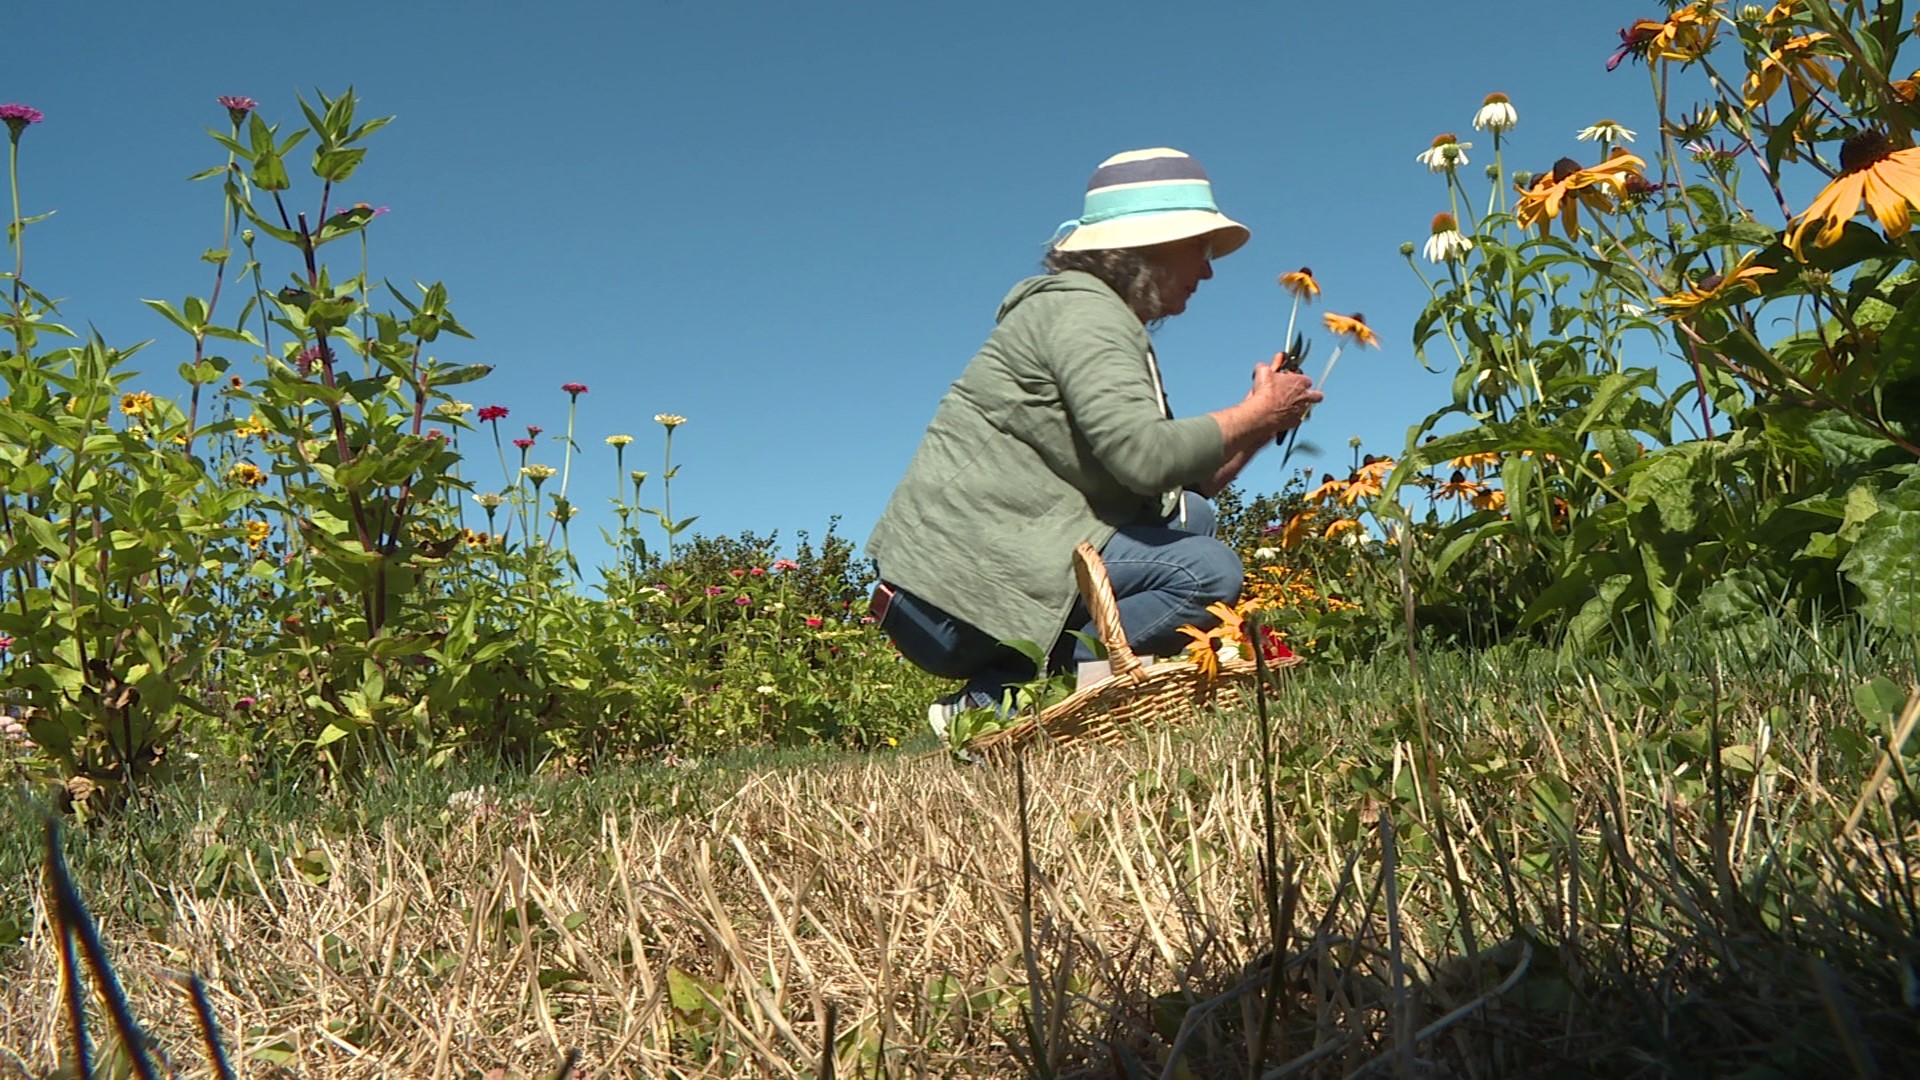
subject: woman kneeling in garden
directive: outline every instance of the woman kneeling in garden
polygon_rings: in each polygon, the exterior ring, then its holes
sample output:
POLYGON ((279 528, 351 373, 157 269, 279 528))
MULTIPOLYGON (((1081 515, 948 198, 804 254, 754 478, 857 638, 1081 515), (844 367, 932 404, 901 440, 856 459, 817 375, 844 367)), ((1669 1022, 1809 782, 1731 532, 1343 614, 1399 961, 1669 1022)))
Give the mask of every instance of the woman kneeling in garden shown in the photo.
POLYGON ((1210 498, 1322 398, 1305 376, 1263 363, 1243 401, 1203 416, 1171 417, 1147 328, 1182 311, 1215 259, 1242 247, 1250 231, 1219 212, 1200 163, 1180 152, 1162 148, 1123 153, 1101 163, 1088 184, 1083 215, 1063 228, 1045 259, 1046 274, 1020 281, 1001 304, 994 331, 944 398, 867 545, 881 575, 873 612, 906 659, 934 675, 967 681, 963 691, 933 704, 928 720, 938 733, 961 708, 1005 707, 1007 688, 1035 677, 1033 662, 1004 642, 1030 641, 1048 647, 1053 671, 1092 657, 1066 629, 1095 633, 1076 587, 1071 554, 1082 540, 1101 550, 1130 647, 1147 656, 1180 652, 1180 625, 1211 626, 1208 604, 1238 599, 1244 571, 1234 551, 1215 538, 1210 498))

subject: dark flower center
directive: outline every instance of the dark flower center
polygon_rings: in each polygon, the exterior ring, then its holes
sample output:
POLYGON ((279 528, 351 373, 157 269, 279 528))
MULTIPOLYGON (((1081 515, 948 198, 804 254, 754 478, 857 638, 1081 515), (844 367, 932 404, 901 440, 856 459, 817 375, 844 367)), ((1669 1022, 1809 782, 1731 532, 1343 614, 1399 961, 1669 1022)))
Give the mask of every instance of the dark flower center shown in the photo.
POLYGON ((1847 138, 1842 144, 1840 152, 1840 161, 1843 173, 1852 173, 1862 171, 1891 156, 1893 149, 1885 134, 1876 129, 1865 129, 1847 138))
POLYGON ((1562 157, 1555 162, 1552 173, 1555 182, 1563 182, 1581 170, 1582 166, 1574 159, 1562 157))

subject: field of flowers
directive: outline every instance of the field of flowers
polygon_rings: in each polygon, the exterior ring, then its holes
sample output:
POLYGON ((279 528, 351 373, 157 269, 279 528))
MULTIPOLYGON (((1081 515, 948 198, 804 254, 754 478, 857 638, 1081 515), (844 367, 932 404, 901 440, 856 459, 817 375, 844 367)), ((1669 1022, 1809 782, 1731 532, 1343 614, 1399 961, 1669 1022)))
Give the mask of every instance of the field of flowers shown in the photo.
MULTIPOLYGON (((1250 569, 1237 634, 1308 658, 1283 707, 1260 695, 1181 736, 1154 732, 1109 760, 1043 748, 1014 771, 956 769, 918 721, 939 686, 901 661, 863 612, 871 573, 846 537, 700 536, 673 508, 675 415, 645 433, 576 431, 581 382, 559 384, 549 407, 491 400, 484 367, 434 360, 435 342, 467 336, 441 285, 396 289, 366 269, 383 208, 334 201, 383 126, 351 93, 296 100, 297 122, 229 96, 205 183, 222 228, 199 294, 146 302, 191 344, 173 397, 131 388, 131 351, 73 331, 31 274, 34 107, 3 104, 12 185, 0 365, 0 768, 11 779, 0 865, 0 1077, 70 1075, 86 1052, 74 898, 36 880, 44 842, 68 854, 113 943, 126 938, 131 996, 191 1075, 222 1075, 221 1052, 191 1049, 212 1021, 254 1074, 504 1076, 588 1049, 561 1069, 641 1075, 1333 1075, 1444 1070, 1473 1075, 1894 1075, 1915 1046, 1920 954, 1909 741, 1920 705, 1920 239, 1920 82, 1904 3, 1692 1, 1624 28, 1609 67, 1649 81, 1658 131, 1601 121, 1561 142, 1526 132, 1523 100, 1494 92, 1417 157, 1436 185, 1429 238, 1401 249, 1431 300, 1405 318, 1421 362, 1452 368, 1451 392, 1400 446, 1269 493, 1224 493, 1220 524, 1250 569), (614 506, 608 565, 582 568, 569 531, 587 498, 614 506), (578 455, 612 454, 620 490, 588 492, 570 482, 578 455)), ((1318 378, 1379 333, 1360 316, 1320 312, 1321 284, 1306 267, 1278 276, 1292 316, 1336 343, 1318 378)), ((1235 633, 1196 634, 1188 659, 1208 669, 1235 633)), ((143 1074, 138 1039, 105 1047, 117 1075, 143 1074)))

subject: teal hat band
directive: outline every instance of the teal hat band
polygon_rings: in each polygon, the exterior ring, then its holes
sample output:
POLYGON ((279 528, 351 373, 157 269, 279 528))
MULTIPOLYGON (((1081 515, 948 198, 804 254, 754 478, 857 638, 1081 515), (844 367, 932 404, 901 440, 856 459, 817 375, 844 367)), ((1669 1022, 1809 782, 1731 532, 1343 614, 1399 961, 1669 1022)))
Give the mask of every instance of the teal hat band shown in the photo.
POLYGON ((1197 210, 1218 213, 1210 184, 1203 180, 1198 182, 1163 183, 1089 191, 1086 195, 1083 212, 1077 223, 1084 225, 1135 215, 1188 210, 1197 210))

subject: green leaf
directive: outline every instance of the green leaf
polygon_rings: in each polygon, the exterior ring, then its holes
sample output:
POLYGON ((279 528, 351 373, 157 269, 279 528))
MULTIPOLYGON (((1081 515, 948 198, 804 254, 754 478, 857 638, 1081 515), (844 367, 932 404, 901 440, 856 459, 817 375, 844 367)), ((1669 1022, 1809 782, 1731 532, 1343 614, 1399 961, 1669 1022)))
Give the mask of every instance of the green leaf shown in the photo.
POLYGON ((1882 675, 1854 689, 1853 698, 1854 704, 1868 730, 1891 730, 1893 721, 1904 705, 1908 696, 1896 683, 1882 675))
POLYGON ((1883 509, 1865 522, 1859 539, 1841 562, 1841 570, 1862 595, 1861 613, 1874 625, 1910 634, 1920 630, 1920 559, 1914 555, 1920 551, 1920 511, 1883 509))

